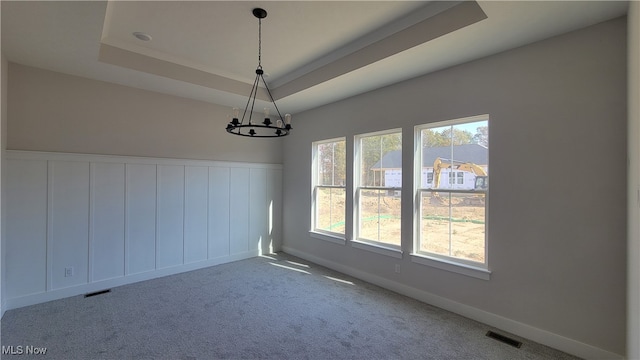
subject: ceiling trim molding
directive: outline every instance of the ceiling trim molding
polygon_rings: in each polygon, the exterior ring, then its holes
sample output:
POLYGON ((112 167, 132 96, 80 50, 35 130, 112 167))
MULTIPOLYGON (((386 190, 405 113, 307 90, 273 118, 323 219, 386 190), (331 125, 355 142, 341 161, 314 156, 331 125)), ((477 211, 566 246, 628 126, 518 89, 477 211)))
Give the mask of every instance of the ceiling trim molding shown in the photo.
MULTIPOLYGON (((238 95, 247 96, 252 89, 251 84, 231 79, 225 77, 153 57, 126 50, 107 44, 101 43, 98 60, 105 63, 140 71, 172 79, 186 82, 238 95)), ((257 99, 266 101, 270 101, 269 97, 265 89, 259 88, 257 99)))
POLYGON ((307 73, 285 84, 278 86, 273 91, 274 98, 277 100, 294 94, 324 82, 356 70, 442 36, 478 22, 488 17, 475 1, 464 1, 435 14, 426 19, 377 41, 325 65, 307 73))

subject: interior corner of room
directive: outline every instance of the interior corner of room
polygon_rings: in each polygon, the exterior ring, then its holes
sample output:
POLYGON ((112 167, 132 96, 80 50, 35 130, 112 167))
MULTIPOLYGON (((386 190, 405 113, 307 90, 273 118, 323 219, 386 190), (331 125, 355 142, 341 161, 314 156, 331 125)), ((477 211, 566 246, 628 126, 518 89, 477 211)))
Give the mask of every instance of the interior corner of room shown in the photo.
MULTIPOLYGON (((33 2, 2 2, 1 127, 0 131, 0 316, 61 300, 73 302, 87 294, 109 299, 101 292, 140 284, 198 270, 222 269, 225 281, 234 279, 228 271, 242 271, 242 260, 258 259, 250 268, 299 285, 298 280, 281 274, 306 272, 329 280, 332 291, 356 282, 368 293, 375 286, 478 322, 483 326, 581 358, 640 359, 640 2, 540 2, 494 1, 431 2, 378 2, 266 2, 269 15, 261 21, 260 46, 252 2, 33 2), (364 136, 392 131, 400 136, 397 170, 414 175, 422 165, 418 134, 426 125, 489 116, 491 189, 486 208, 486 260, 457 263, 416 251, 419 175, 403 177, 391 194, 401 205, 399 244, 391 246, 358 239, 359 186, 373 192, 387 190, 359 183, 358 142, 364 136), (319 143, 344 141, 345 180, 325 187, 345 192, 340 232, 314 230, 314 145, 319 143), (246 107, 262 122, 262 108, 278 103, 270 114, 293 113, 293 127, 285 138, 264 139, 234 136, 226 131, 233 109, 246 107), (247 102, 257 59, 263 61, 272 102, 261 87, 253 110, 247 102), (24 31, 33 15, 42 38, 24 31), (493 45, 488 37, 499 33, 514 41, 493 45), (197 29, 215 31, 204 45, 197 29), (154 7, 155 21, 145 18, 145 3, 154 7), (315 17, 334 16, 336 30, 315 17), (133 32, 148 31, 148 41, 130 36, 133 32), (564 25, 552 16, 566 11, 564 25), (180 34, 177 23, 194 32, 180 34), (326 38, 310 33, 324 28, 326 38), (177 24, 161 23, 173 15, 177 24), (217 25, 232 29, 222 35, 217 25)), ((355 352, 343 343, 336 358, 355 352)), ((299 309, 294 297, 279 305, 299 309)), ((238 356, 231 350, 214 354, 220 358, 238 356)), ((285 352, 262 357, 287 357, 285 352)))

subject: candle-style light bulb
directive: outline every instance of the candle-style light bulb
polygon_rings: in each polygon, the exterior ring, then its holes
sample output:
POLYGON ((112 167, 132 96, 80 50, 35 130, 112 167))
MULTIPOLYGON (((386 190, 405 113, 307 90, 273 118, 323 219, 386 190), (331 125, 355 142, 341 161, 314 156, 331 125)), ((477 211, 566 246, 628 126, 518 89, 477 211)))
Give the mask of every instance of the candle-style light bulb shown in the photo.
POLYGON ((269 116, 269 108, 264 107, 264 115, 265 117, 263 123, 264 125, 269 126, 271 125, 271 122, 269 116))
POLYGON ((283 121, 280 119, 278 119, 276 123, 277 125, 277 127, 282 128, 283 126, 283 121))
POLYGON ((239 109, 237 108, 233 108, 232 114, 233 112, 232 118, 230 122, 233 126, 237 126, 239 123, 238 117, 239 115, 239 109))
POLYGON ((285 119, 284 121, 285 125, 285 129, 289 130, 292 129, 291 124, 291 115, 289 114, 285 114, 285 119))

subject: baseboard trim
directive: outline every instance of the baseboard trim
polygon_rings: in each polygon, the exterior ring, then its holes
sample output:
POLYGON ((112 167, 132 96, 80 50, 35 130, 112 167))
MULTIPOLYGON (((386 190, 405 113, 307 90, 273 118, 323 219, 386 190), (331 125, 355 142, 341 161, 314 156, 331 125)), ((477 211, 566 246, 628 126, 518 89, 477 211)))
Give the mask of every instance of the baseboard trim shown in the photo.
POLYGON ((303 252, 287 246, 282 246, 282 251, 287 253, 354 277, 426 303, 455 313, 505 331, 585 359, 624 359, 624 356, 544 330, 492 313, 467 305, 412 287, 338 263, 303 252))
POLYGON ((240 253, 172 267, 159 269, 142 273, 134 274, 126 276, 60 289, 13 298, 7 299, 5 304, 2 307, 2 312, 9 310, 64 298, 74 296, 130 284, 162 277, 200 269, 231 262, 255 257, 259 255, 259 250, 240 253))

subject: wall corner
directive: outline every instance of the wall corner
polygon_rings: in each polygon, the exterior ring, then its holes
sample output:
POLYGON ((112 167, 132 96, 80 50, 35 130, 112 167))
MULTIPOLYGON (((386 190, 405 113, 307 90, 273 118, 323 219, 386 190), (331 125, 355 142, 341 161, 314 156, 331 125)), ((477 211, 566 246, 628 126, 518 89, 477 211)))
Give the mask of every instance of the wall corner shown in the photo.
POLYGON ((630 0, 627 20, 628 32, 628 76, 628 173, 628 218, 627 299, 627 321, 626 358, 631 359, 640 359, 640 225, 639 221, 640 217, 640 88, 640 2, 630 0))

